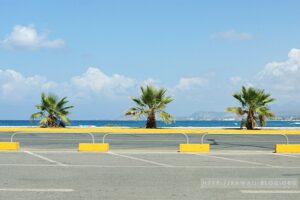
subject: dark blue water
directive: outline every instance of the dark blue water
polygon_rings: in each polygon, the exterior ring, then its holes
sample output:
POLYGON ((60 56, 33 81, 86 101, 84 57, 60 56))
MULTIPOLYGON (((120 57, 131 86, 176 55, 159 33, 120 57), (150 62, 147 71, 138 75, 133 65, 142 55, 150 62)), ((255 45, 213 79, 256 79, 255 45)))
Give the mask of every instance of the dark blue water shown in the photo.
MULTIPOLYGON (((240 121, 221 121, 213 120, 211 121, 177 121, 170 124, 166 124, 161 121, 158 121, 158 126, 161 127, 240 127, 240 121)), ((75 120, 71 122, 71 126, 114 126, 137 127, 145 127, 145 121, 140 121, 126 120, 122 121, 114 120, 75 120)), ((0 120, 0 126, 39 126, 38 121, 22 120, 0 120)), ((300 121, 268 121, 265 127, 300 127, 300 121)))

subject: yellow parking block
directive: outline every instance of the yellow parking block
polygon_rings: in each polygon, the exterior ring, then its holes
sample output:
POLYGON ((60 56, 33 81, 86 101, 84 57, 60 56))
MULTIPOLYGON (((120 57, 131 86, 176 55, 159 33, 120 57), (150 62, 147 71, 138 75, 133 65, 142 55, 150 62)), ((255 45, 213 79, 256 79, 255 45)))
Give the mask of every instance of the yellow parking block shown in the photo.
POLYGON ((19 142, 0 142, 0 150, 19 150, 20 146, 19 142))
POLYGON ((278 153, 300 153, 300 144, 276 144, 275 147, 275 152, 278 153))
POLYGON ((79 151, 96 152, 107 152, 109 149, 109 143, 79 143, 78 151, 79 149, 79 151))
POLYGON ((209 152, 210 150, 210 144, 180 144, 179 147, 179 152, 209 152))

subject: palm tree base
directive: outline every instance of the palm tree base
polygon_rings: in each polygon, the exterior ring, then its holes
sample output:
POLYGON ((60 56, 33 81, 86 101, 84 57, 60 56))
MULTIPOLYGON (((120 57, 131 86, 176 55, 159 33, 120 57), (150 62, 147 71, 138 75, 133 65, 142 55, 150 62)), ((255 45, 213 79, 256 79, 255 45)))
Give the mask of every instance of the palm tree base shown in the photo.
POLYGON ((157 128, 156 120, 154 116, 154 113, 153 115, 149 115, 149 117, 147 119, 146 128, 153 128, 153 129, 157 128))

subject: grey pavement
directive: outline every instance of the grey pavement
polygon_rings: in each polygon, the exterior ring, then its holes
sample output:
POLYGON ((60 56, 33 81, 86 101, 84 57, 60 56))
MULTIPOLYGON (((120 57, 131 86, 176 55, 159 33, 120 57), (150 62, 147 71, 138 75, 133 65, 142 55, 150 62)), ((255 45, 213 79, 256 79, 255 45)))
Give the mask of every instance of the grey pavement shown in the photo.
MULTIPOLYGON (((247 200, 254 199, 262 200, 269 199, 299 199, 300 193, 300 154, 278 154, 272 153, 275 143, 284 143, 284 138, 279 136, 248 135, 244 136, 208 136, 206 142, 211 143, 212 151, 208 153, 177 153, 178 143, 185 143, 185 137, 178 135, 119 135, 108 136, 107 140, 111 145, 111 151, 107 153, 89 153, 77 152, 76 148, 79 142, 90 142, 91 138, 87 135, 77 134, 58 134, 27 134, 15 136, 15 140, 21 142, 21 150, 17 152, 13 151, 0 151, 0 199, 29 200, 53 199, 58 200, 75 200, 122 199, 126 200, 139 199, 152 199, 159 200, 172 199, 176 200, 183 199, 243 199, 247 200)), ((190 135, 191 142, 198 143, 201 139, 201 135, 190 135)), ((1 141, 7 141, 11 134, 7 133, 1 133, 1 141)), ((291 142, 297 142, 300 138, 296 136, 290 136, 291 142)), ((95 133, 97 142, 101 141, 103 135, 95 133)))
MULTIPOLYGON (((112 150, 128 150, 132 149, 139 150, 167 150, 174 151, 178 150, 178 143, 186 143, 186 139, 184 135, 176 134, 129 134, 123 135, 113 134, 107 136, 105 142, 109 143, 112 150)), ((210 143, 212 150, 246 150, 269 151, 273 151, 276 143, 286 143, 285 137, 281 135, 256 135, 242 134, 240 135, 206 135, 204 139, 204 143, 210 143)), ((22 149, 52 149, 54 150, 61 149, 70 150, 68 149, 76 150, 78 146, 78 143, 85 142, 91 142, 92 140, 91 135, 80 133, 21 133, 14 136, 13 141, 20 141, 22 149)), ((202 134, 188 134, 190 144, 191 143, 201 143, 202 134)), ((291 143, 300 143, 300 135, 288 135, 289 141, 291 143)), ((13 133, 0 133, 0 141, 10 141, 10 138, 13 133)), ((101 142, 104 134, 94 133, 95 142, 101 142)))
POLYGON ((29 199, 38 200, 42 199, 73 200, 86 199, 90 200, 103 199, 180 199, 277 199, 299 199, 300 191, 299 183, 300 173, 300 155, 294 154, 286 154, 280 155, 264 152, 241 153, 237 152, 217 153, 190 153, 150 152, 146 153, 136 152, 82 153, 74 151, 22 151, 18 152, 0 152, 0 199, 29 199))

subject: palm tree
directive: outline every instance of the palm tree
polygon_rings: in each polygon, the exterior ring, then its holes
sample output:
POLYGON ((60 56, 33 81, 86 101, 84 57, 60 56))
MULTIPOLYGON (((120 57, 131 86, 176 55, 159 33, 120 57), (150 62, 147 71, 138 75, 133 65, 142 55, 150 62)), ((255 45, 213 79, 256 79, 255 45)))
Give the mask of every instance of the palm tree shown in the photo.
POLYGON ((136 103, 136 107, 133 107, 129 109, 125 115, 127 116, 131 116, 137 119, 139 118, 143 115, 147 117, 146 129, 147 128, 157 128, 156 119, 156 113, 158 114, 161 119, 165 122, 170 122, 174 119, 173 118, 170 114, 164 111, 166 107, 167 104, 173 101, 173 98, 169 96, 166 96, 166 89, 162 88, 157 88, 153 86, 148 86, 148 85, 144 87, 139 88, 141 89, 141 94, 139 98, 136 98, 132 97, 131 99, 136 103))
POLYGON ((59 99, 56 95, 52 94, 48 94, 42 93, 41 96, 41 104, 35 106, 40 111, 33 114, 29 117, 33 120, 38 118, 42 119, 40 121, 40 126, 43 127, 65 127, 67 123, 68 125, 71 121, 66 117, 69 113, 69 109, 74 107, 72 106, 66 106, 67 102, 68 104, 67 97, 65 97, 60 100, 59 99))
POLYGON ((275 99, 270 97, 271 95, 264 92, 266 91, 259 89, 257 89, 253 87, 246 88, 245 86, 242 86, 242 91, 233 94, 233 97, 238 100, 241 104, 241 107, 231 107, 227 108, 227 111, 233 112, 237 114, 239 116, 243 117, 246 113, 247 116, 246 121, 242 118, 241 125, 241 129, 244 123, 245 125, 246 123, 246 128, 251 130, 255 128, 257 120, 258 121, 259 121, 261 127, 265 126, 265 125, 267 118, 274 118, 275 114, 271 112, 269 107, 266 105, 268 104, 274 101, 275 101, 275 99))

